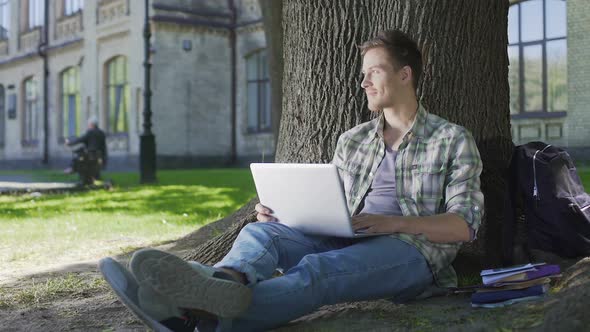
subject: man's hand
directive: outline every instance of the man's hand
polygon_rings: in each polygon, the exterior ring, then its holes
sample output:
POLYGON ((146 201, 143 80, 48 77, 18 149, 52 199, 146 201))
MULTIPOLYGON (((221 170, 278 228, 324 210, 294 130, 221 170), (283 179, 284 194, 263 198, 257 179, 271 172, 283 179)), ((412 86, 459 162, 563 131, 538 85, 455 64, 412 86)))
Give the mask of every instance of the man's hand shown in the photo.
POLYGON ((403 226, 404 221, 402 217, 380 215, 366 214, 363 213, 352 217, 353 228, 355 232, 361 230, 362 233, 395 233, 400 232, 403 226))
POLYGON ((69 139, 67 137, 64 141, 66 146, 70 143, 69 139))
POLYGON ((261 222, 273 222, 271 221, 277 222, 278 220, 271 215, 272 211, 268 208, 259 203, 255 205, 255 211, 258 212, 257 216, 257 220, 261 222))

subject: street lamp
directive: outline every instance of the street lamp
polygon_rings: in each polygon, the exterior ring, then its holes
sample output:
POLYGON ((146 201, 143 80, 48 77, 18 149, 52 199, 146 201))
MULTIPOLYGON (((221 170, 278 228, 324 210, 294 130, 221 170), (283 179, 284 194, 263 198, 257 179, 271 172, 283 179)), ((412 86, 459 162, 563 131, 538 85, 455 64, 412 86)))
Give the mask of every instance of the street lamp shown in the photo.
POLYGON ((152 125, 151 118, 152 114, 151 107, 151 98, 152 94, 150 84, 150 73, 151 69, 150 56, 150 45, 151 31, 149 19, 149 0, 145 0, 145 4, 144 41, 144 68, 145 72, 144 95, 143 127, 143 131, 140 137, 140 183, 151 183, 156 182, 156 154, 155 137, 151 129, 152 125))

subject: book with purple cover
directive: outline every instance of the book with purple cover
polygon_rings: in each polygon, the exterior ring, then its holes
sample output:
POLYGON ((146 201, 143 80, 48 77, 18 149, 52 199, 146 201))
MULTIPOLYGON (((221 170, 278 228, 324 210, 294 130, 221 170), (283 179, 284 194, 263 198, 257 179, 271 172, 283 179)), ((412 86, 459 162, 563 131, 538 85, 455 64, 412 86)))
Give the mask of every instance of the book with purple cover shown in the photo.
POLYGON ((496 274, 488 276, 482 276, 483 281, 484 285, 508 284, 510 283, 519 282, 555 275, 560 273, 560 269, 558 265, 551 265, 545 264, 543 265, 535 265, 532 269, 528 269, 516 273, 504 274, 496 274))
POLYGON ((471 295, 471 300, 472 304, 476 304, 491 303, 501 302, 513 299, 540 295, 545 294, 549 287, 545 284, 546 285, 537 285, 527 288, 523 289, 509 290, 501 290, 494 292, 477 292, 471 295))
POLYGON ((537 266, 543 265, 547 264, 543 262, 539 263, 530 263, 500 268, 482 270, 480 274, 482 276, 483 276, 512 273, 515 272, 515 273, 522 272, 526 270, 530 270, 537 266))

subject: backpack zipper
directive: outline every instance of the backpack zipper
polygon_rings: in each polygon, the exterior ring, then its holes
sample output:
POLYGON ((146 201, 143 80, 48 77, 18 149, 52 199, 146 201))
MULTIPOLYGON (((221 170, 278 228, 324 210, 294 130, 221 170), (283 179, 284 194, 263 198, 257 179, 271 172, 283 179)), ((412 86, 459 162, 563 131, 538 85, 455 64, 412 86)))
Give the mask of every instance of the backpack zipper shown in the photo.
POLYGON ((547 145, 546 147, 541 150, 537 150, 534 155, 533 158, 533 174, 534 178, 533 197, 535 200, 535 201, 539 201, 540 199, 538 192, 538 189, 536 175, 536 158, 538 153, 541 152, 541 153, 551 146, 552 145, 547 145))

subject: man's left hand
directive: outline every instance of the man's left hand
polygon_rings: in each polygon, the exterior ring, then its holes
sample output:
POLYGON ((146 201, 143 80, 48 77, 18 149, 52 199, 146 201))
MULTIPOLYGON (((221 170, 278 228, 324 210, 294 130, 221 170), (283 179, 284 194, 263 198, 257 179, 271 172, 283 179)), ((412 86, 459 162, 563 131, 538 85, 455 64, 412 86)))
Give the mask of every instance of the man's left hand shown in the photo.
POLYGON ((404 222, 403 217, 381 215, 367 214, 360 214, 352 217, 352 224, 355 231, 359 230, 363 230, 362 233, 396 233, 401 231, 404 222))

